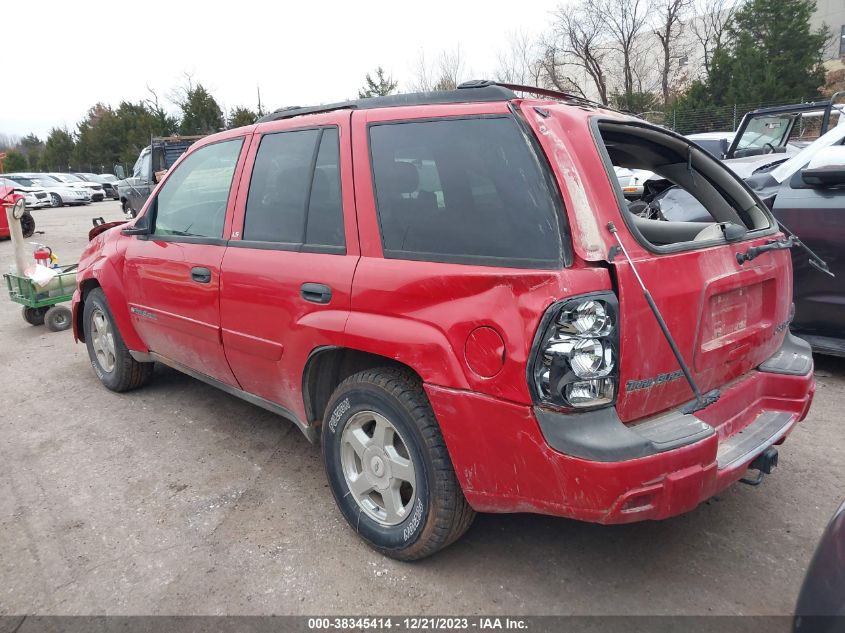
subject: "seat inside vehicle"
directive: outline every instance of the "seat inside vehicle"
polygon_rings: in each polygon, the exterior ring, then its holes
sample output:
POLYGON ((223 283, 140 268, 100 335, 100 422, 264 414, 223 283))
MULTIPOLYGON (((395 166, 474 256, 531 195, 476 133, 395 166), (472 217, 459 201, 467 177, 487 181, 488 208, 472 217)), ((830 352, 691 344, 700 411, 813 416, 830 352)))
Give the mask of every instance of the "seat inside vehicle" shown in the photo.
MULTIPOLYGON (((627 202, 623 209, 629 225, 647 242, 658 247, 688 242, 703 242, 724 241, 724 227, 732 223, 748 230, 768 228, 769 220, 754 198, 719 161, 684 138, 648 126, 629 123, 601 122, 599 130, 612 166, 652 171, 654 175, 646 181, 642 198, 627 202)), ((620 188, 618 198, 624 200, 620 188)))

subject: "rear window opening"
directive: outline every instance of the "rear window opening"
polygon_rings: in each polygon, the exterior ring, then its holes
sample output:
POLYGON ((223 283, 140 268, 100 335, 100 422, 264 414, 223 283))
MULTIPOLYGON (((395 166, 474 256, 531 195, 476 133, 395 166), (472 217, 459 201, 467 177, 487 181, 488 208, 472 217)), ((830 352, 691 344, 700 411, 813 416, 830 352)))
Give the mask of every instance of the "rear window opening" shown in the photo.
POLYGON ((628 226, 641 241, 654 250, 673 250, 724 243, 727 230, 734 238, 741 233, 769 229, 772 225, 769 214, 726 167, 716 159, 687 140, 646 125, 603 121, 598 123, 599 136, 610 163, 610 172, 620 200, 624 200, 622 211, 628 226), (633 172, 639 177, 636 181, 619 182, 633 172))

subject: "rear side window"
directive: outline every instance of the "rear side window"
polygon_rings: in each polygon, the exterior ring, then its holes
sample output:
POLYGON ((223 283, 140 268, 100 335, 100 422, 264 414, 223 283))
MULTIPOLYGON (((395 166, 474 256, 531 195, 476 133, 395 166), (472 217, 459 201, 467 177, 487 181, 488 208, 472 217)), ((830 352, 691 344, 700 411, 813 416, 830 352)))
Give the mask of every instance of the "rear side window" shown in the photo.
POLYGON ((339 141, 337 128, 329 128, 291 131, 265 135, 261 141, 254 166, 247 200, 243 234, 243 239, 248 241, 269 242, 289 246, 291 250, 323 250, 337 252, 345 250, 339 168, 339 141))
POLYGON ((535 151, 513 118, 505 116, 373 124, 369 131, 378 214, 385 257, 431 261, 519 267, 556 268, 562 263, 559 205, 535 151))

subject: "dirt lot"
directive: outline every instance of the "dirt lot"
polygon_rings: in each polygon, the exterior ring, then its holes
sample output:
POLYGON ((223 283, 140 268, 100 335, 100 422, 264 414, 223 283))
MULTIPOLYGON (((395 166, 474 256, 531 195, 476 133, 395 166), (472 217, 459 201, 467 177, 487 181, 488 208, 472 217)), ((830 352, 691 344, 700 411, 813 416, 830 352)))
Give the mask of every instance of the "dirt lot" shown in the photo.
MULTIPOLYGON (((84 346, 74 344, 70 332, 54 333, 24 323, 18 305, 0 299, 0 461, 0 614, 300 614, 307 613, 382 614, 420 613, 547 614, 782 614, 790 612, 816 540, 845 492, 845 429, 840 408, 845 400, 845 361, 817 358, 818 391, 812 413, 780 450, 780 468, 758 488, 739 485, 687 515, 665 522, 605 527, 533 515, 480 516, 462 541, 431 559, 410 565, 390 561, 369 550, 343 522, 327 487, 318 451, 290 423, 167 368, 160 367, 147 389, 120 396, 102 389, 89 366, 84 346)), ((103 202, 84 208, 35 211, 36 222, 45 235, 34 238, 51 245, 65 263, 75 261, 85 244, 91 216, 120 219, 117 203, 103 202)), ((0 270, 6 271, 12 261, 10 242, 1 242, 0 270)))

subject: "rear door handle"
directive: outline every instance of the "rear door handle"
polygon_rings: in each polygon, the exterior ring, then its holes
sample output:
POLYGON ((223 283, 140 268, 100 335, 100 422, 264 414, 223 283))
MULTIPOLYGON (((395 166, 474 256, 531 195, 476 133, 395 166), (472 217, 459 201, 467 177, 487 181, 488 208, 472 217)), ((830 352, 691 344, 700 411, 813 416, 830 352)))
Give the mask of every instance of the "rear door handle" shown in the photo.
POLYGON ((303 299, 310 302, 321 304, 326 304, 330 302, 332 294, 331 288, 327 285, 316 283, 305 283, 301 285, 300 292, 303 299))
POLYGON ((206 284, 211 282, 211 273, 209 269, 204 267, 194 267, 191 271, 191 277, 194 282, 206 284))

